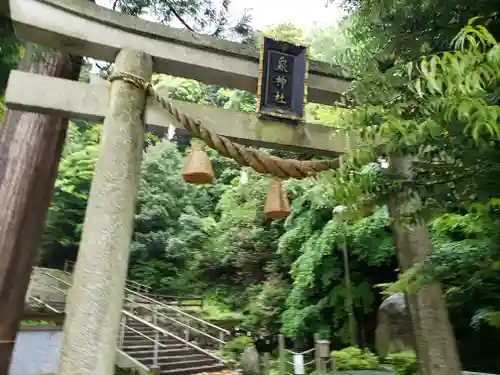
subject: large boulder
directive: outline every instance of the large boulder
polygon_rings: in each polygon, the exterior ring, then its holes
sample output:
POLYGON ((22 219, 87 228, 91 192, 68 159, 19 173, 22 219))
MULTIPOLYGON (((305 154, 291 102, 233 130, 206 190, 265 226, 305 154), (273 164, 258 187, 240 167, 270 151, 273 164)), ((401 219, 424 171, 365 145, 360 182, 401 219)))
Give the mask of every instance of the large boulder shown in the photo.
POLYGON ((378 317, 377 328, 375 333, 376 339, 376 349, 379 356, 385 358, 389 353, 401 351, 407 349, 411 349, 415 350, 415 343, 409 311, 407 305, 406 297, 404 293, 397 293, 386 298, 381 304, 378 310, 378 317))
POLYGON ((260 360, 259 353, 254 347, 250 347, 245 349, 241 356, 240 361, 240 366, 242 375, 261 375, 260 360))

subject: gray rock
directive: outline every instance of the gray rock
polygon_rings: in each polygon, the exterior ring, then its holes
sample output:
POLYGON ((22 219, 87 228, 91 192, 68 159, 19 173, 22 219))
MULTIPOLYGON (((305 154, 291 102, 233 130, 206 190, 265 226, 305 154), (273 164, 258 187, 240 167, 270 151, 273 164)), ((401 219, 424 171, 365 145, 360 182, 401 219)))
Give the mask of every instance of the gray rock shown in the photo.
POLYGON ((255 348, 246 348, 242 354, 240 361, 240 365, 241 371, 243 375, 261 375, 260 362, 259 354, 255 348))
POLYGON ((383 301, 378 310, 378 317, 377 328, 375 333, 376 339, 376 350, 380 357, 385 358, 389 353, 401 351, 407 349, 411 349, 415 350, 415 342, 413 334, 411 320, 406 301, 406 297, 404 293, 396 293, 383 301))

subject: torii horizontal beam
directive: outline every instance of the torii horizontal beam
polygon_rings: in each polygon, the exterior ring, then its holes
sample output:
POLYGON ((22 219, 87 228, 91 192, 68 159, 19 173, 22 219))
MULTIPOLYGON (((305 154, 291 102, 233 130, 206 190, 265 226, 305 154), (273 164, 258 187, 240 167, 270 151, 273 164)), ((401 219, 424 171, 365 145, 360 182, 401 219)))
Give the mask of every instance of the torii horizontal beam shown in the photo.
MULTIPOLYGON (((78 55, 113 62, 118 52, 124 48, 130 48, 145 52, 154 57, 154 72, 194 79, 205 83, 256 92, 258 72, 258 50, 252 46, 223 40, 213 37, 199 35, 183 30, 169 27, 114 11, 83 0, 10 0, 10 15, 16 34, 21 39, 78 55)), ((341 68, 310 60, 308 84, 308 101, 331 105, 349 88, 349 77, 341 68)))
MULTIPOLYGON (((184 112, 203 121, 203 126, 216 133, 227 137, 235 142, 251 146, 273 148, 294 151, 311 151, 315 154, 334 157, 346 152, 349 147, 345 133, 320 124, 302 123, 291 125, 286 123, 261 120, 256 113, 244 113, 198 104, 173 100, 176 106, 184 112)), ((103 121, 108 107, 109 84, 105 81, 89 84, 13 70, 10 74, 5 96, 5 103, 9 108, 32 112, 49 114, 72 118, 79 118, 94 121, 103 121), (52 94, 46 95, 49 88, 52 94)), ((168 131, 169 125, 173 125, 182 135, 185 129, 153 100, 149 97, 145 115, 145 122, 149 130, 160 136, 168 131)))

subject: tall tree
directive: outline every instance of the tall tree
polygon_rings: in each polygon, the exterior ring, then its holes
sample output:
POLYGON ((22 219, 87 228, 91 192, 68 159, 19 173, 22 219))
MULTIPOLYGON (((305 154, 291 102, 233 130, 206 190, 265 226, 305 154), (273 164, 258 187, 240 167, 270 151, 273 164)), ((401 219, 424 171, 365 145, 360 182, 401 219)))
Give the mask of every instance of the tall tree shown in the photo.
MULTIPOLYGON (((43 233, 45 217, 48 209, 67 130, 68 120, 51 116, 7 110, 0 131, 0 300, 9 309, 2 309, 0 313, 0 373, 8 373, 9 361, 24 305, 24 299, 29 279, 43 233)), ((25 50, 25 54, 20 66, 20 70, 74 80, 78 79, 83 59, 58 52, 39 51, 34 45, 28 45, 25 50)))

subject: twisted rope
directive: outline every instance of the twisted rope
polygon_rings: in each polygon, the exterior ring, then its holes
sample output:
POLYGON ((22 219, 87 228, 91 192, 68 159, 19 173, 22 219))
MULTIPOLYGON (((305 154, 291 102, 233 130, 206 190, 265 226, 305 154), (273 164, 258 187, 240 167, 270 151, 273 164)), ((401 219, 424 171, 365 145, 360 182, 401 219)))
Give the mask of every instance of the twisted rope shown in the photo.
POLYGON ((195 137, 201 139, 211 148, 218 151, 222 155, 232 159, 242 166, 249 166, 259 173, 270 174, 280 178, 285 178, 289 177, 301 179, 315 174, 324 171, 338 168, 339 163, 338 159, 325 160, 319 161, 300 161, 292 159, 284 159, 274 156, 269 155, 261 151, 251 149, 235 143, 223 136, 217 134, 203 127, 200 119, 195 119, 187 114, 180 112, 180 110, 174 106, 172 102, 156 92, 151 84, 142 78, 126 72, 113 72, 108 79, 111 83, 116 80, 121 80, 145 91, 148 95, 152 97, 172 116, 183 125, 185 129, 195 137))

